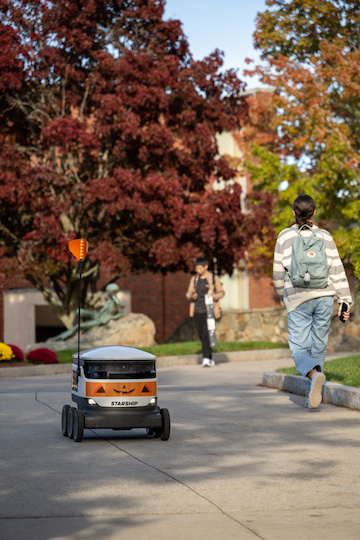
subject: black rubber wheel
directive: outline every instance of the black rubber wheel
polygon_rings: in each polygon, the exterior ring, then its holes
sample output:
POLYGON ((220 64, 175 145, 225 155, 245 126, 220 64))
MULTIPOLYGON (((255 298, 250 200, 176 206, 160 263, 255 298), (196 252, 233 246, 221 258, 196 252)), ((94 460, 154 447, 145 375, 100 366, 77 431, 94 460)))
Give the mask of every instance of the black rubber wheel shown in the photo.
POLYGON ((73 429, 74 421, 74 413, 76 409, 73 407, 69 407, 68 413, 67 416, 67 427, 68 437, 71 439, 75 438, 74 437, 73 429))
POLYGON ((161 440, 165 441, 169 439, 170 435, 171 424, 170 423, 170 415, 168 409, 164 408, 160 410, 160 413, 162 417, 162 426, 160 434, 161 440))
POLYGON ((62 411, 61 423, 62 429, 62 433, 64 437, 67 437, 68 435, 67 422, 68 411, 70 408, 70 406, 68 405, 64 405, 62 411))
POLYGON ((84 422, 84 416, 83 412, 79 409, 75 409, 73 419, 73 437, 75 442, 81 442, 83 438, 85 420, 84 422))

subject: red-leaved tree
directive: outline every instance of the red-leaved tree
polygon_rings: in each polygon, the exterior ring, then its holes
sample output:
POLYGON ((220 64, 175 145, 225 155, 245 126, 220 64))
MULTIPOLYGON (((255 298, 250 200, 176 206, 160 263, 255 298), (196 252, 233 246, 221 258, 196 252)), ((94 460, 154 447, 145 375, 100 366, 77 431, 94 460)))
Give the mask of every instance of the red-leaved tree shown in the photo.
POLYGON ((247 111, 241 93, 243 86, 233 70, 222 72, 222 54, 217 50, 201 61, 194 61, 178 20, 163 20, 164 0, 0 0, 0 197, 1 256, 10 269, 14 261, 26 278, 42 292, 66 326, 70 325, 78 300, 78 269, 67 249, 68 240, 84 236, 89 242, 90 251, 83 270, 83 302, 94 306, 100 263, 112 271, 112 279, 130 272, 188 270, 196 255, 203 254, 216 260, 219 271, 232 272, 233 266, 243 258, 250 243, 263 234, 270 209, 269 200, 259 193, 246 214, 241 213, 239 204, 240 186, 230 181, 235 174, 224 157, 218 155, 215 134, 236 128, 247 111), (223 189, 213 190, 213 184, 222 181, 223 189), (93 295, 84 299, 91 282, 93 295))

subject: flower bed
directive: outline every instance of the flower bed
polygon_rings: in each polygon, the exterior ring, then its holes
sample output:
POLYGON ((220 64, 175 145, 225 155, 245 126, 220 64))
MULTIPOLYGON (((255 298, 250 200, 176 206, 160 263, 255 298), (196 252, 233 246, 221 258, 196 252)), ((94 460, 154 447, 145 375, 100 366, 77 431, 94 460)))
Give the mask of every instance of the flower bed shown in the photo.
POLYGON ((49 349, 44 348, 40 348, 32 351, 27 354, 27 360, 28 360, 33 363, 38 364, 51 364, 58 363, 58 358, 55 352, 49 349))
POLYGON ((0 343, 0 362, 5 362, 10 361, 15 359, 15 356, 10 346, 3 343, 0 343))

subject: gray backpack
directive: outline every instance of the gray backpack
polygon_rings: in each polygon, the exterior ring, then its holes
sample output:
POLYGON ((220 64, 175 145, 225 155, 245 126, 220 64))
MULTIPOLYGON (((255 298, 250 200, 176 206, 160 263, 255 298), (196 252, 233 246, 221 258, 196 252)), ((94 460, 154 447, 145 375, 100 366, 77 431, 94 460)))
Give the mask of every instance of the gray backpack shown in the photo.
POLYGON ((328 264, 325 249, 325 244, 323 239, 319 237, 317 233, 312 231, 310 227, 306 224, 298 229, 291 227, 298 232, 298 236, 292 240, 292 250, 291 271, 289 277, 294 287, 322 289, 327 287, 328 283, 328 264), (301 236, 301 231, 305 226, 313 233, 308 237, 301 236))

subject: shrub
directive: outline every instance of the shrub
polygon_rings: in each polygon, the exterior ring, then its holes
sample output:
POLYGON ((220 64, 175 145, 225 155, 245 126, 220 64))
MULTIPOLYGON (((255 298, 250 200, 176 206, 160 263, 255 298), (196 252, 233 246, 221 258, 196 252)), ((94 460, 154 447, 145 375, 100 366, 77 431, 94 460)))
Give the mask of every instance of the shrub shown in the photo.
POLYGON ((12 351, 11 347, 3 343, 0 343, 0 361, 5 361, 12 360, 14 357, 13 351, 12 351))
POLYGON ((12 350, 14 357, 15 360, 20 362, 24 361, 24 354, 21 348, 11 344, 8 344, 8 345, 12 350))
POLYGON ((36 364, 47 364, 58 363, 58 359, 56 353, 49 349, 45 348, 40 348, 32 351, 27 354, 27 359, 36 364))

